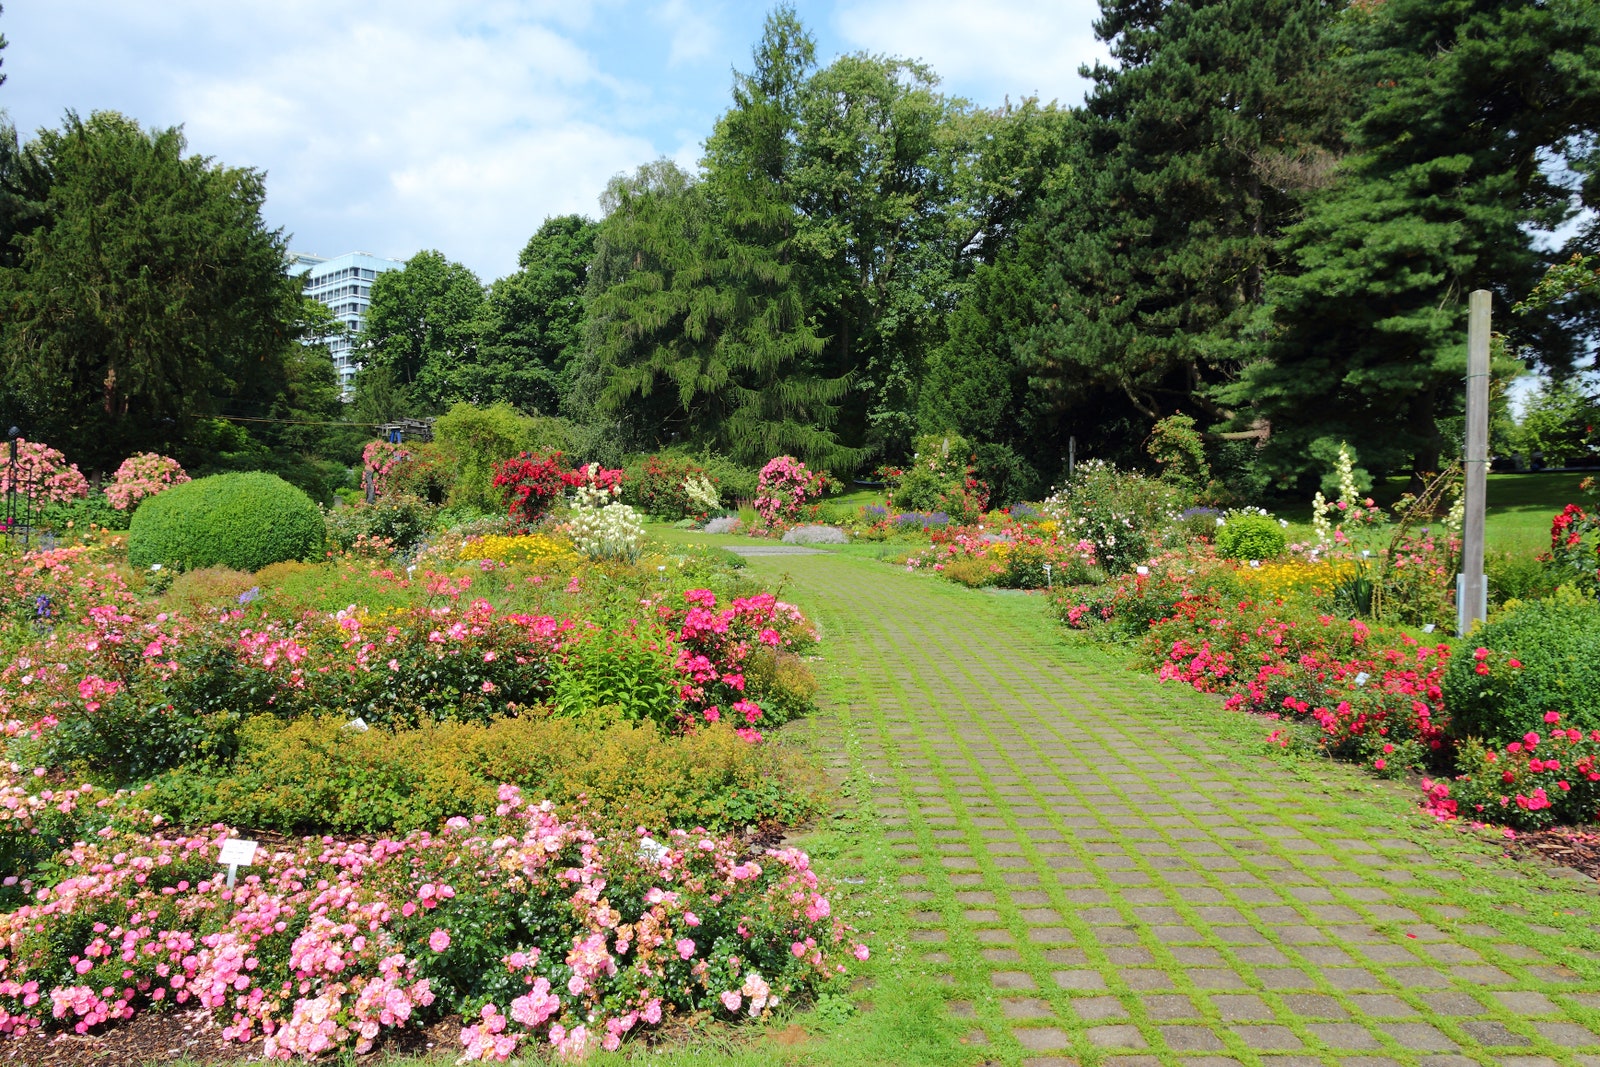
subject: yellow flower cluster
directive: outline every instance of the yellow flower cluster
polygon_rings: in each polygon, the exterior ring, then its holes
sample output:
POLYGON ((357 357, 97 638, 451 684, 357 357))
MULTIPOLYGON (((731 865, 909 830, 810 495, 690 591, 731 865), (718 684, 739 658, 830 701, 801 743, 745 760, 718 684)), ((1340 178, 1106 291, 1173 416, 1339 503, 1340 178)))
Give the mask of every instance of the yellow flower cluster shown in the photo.
POLYGON ((562 566, 575 565, 579 562, 578 556, 570 541, 564 538, 543 534, 518 536, 504 535, 490 535, 467 542, 459 549, 458 558, 465 560, 493 560, 509 564, 532 564, 562 566))
POLYGON ((1341 583, 1356 575, 1356 564, 1349 560, 1312 562, 1296 560, 1292 561, 1263 563, 1258 567, 1241 567, 1238 573, 1240 581, 1253 591, 1262 600, 1327 597, 1341 583))

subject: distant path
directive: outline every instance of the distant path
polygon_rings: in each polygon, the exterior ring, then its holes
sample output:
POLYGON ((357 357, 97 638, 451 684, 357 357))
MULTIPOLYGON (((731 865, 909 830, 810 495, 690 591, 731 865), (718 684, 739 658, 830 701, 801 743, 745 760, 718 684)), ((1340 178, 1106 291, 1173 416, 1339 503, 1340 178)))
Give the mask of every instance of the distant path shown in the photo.
MULTIPOLYGON (((841 728, 855 731, 878 787, 870 799, 904 868, 900 880, 915 911, 914 949, 952 984, 949 1011, 971 1023, 969 1039, 997 1059, 1049 1067, 1106 1057, 1106 1065, 1271 1065, 1600 1065, 1600 1010, 1600 982, 1580 977, 1567 962, 1600 974, 1538 923, 1540 909, 1509 906, 1498 888, 1461 891, 1462 873, 1420 845, 1440 832, 1420 825, 1349 768, 1328 767, 1326 781, 1308 784, 1285 766, 1225 738, 1208 699, 1153 683, 1097 656, 1063 647, 1033 598, 976 593, 879 563, 833 554, 749 561, 753 573, 791 576, 784 594, 820 619, 841 728)), ((1522 878, 1491 880, 1514 896, 1522 878)))

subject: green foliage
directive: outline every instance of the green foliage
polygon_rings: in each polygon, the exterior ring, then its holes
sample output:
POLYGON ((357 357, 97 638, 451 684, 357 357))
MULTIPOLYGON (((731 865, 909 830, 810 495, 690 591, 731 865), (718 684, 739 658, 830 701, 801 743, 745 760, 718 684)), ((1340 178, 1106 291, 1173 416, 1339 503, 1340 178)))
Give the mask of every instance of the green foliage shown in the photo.
POLYGON ((448 456, 453 470, 453 480, 448 500, 451 505, 469 505, 485 511, 501 511, 502 499, 492 484, 496 466, 524 451, 544 453, 566 451, 569 444, 569 429, 564 420, 524 416, 502 402, 483 408, 459 402, 434 422, 435 441, 448 456))
POLYGON ((910 512, 943 512, 957 523, 975 522, 988 505, 987 487, 977 480, 975 470, 969 464, 972 458, 970 443, 958 435, 946 433, 922 436, 916 440, 916 453, 906 468, 893 477, 889 497, 895 508, 910 512))
POLYGON ((801 658, 789 652, 764 648, 755 652, 745 664, 744 670, 748 691, 759 694, 763 710, 762 721, 765 726, 777 726, 808 713, 814 708, 813 702, 819 683, 801 658))
POLYGON ((164 593, 163 605, 194 617, 203 617, 211 609, 223 606, 231 609, 238 606, 238 598, 252 588, 259 590, 259 581, 252 573, 224 567, 208 567, 186 571, 176 576, 164 593))
POLYGON ((706 509, 689 499, 684 487, 690 477, 706 477, 706 472, 701 466, 686 456, 667 453, 638 456, 625 466, 620 500, 647 514, 674 521, 698 515, 706 509))
POLYGON ((532 802, 548 798, 567 810, 582 807, 588 820, 600 827, 703 827, 720 832, 769 821, 792 823, 819 808, 817 785, 803 764, 777 744, 751 745, 735 737, 731 728, 713 725, 678 737, 647 723, 632 725, 599 718, 591 724, 535 716, 497 720, 487 724, 444 724, 411 730, 356 729, 337 718, 305 719, 286 726, 262 719, 244 728, 240 756, 227 775, 189 768, 160 778, 146 796, 151 808, 184 825, 202 825, 217 821, 284 833, 393 833, 432 827, 451 816, 493 813, 500 783, 521 785, 532 802))
POLYGON ((368 367, 389 371, 398 387, 423 410, 434 411, 477 396, 467 393, 462 371, 476 363, 485 293, 474 272, 434 250, 423 250, 412 257, 401 270, 381 272, 373 282, 370 305, 358 343, 368 367))
POLYGON ((434 510, 413 496, 384 496, 371 505, 362 502, 328 511, 325 517, 328 544, 342 551, 350 551, 357 547, 358 540, 365 539, 364 544, 379 543, 390 551, 404 553, 416 547, 433 527, 435 520, 434 510))
POLYGON ((1485 570, 1491 604, 1499 605, 1511 600, 1539 600, 1553 595, 1562 578, 1546 562, 1526 552, 1501 551, 1488 553, 1485 559, 1485 570))
POLYGON ((552 700, 558 713, 576 717, 597 708, 608 708, 627 723, 650 722, 667 729, 673 727, 681 710, 678 678, 667 635, 647 626, 613 618, 567 642, 557 666, 552 670, 552 700))
POLYGON ((129 563, 139 569, 158 563, 181 570, 215 566, 254 571, 276 562, 312 558, 322 551, 325 533, 323 518, 316 505, 301 491, 274 475, 261 473, 215 475, 178 485, 144 502, 133 515, 129 536, 129 563))
POLYGON ((1073 148, 1083 180, 1066 184, 1038 217, 1026 248, 1037 294, 1023 335, 1013 335, 1051 399, 1081 409, 1097 402, 1131 408, 1146 427, 1180 402, 1211 406, 1208 389, 1230 380, 1259 347, 1267 278, 1281 259, 1274 240, 1298 215, 1305 194, 1323 180, 1344 110, 1337 84, 1326 79, 1327 29, 1334 7, 1319 0, 1217 0, 1201 4, 1150 3, 1145 0, 1104 0, 1095 31, 1117 62, 1088 71, 1094 82, 1073 148))
POLYGON ((700 466, 718 489, 720 501, 724 508, 736 508, 740 502, 753 500, 758 492, 759 467, 742 464, 717 453, 707 450, 693 456, 694 462, 700 466))
POLYGON ((130 511, 113 508, 102 492, 91 492, 87 497, 61 502, 48 501, 41 506, 36 524, 39 529, 53 533, 59 538, 87 532, 91 524, 112 530, 127 530, 131 517, 130 511))
POLYGON ((1370 471, 1356 463, 1358 452, 1346 442, 1330 436, 1317 439, 1309 444, 1306 451, 1309 457, 1316 460, 1322 472, 1318 489, 1329 502, 1342 501, 1352 506, 1359 504, 1362 495, 1370 492, 1374 483, 1370 471))
POLYGON ((46 742, 50 764, 90 773, 102 779, 125 784, 142 781, 177 766, 215 766, 226 762, 236 749, 241 716, 234 711, 203 709, 175 700, 143 699, 120 692, 91 715, 75 710, 63 715, 46 742))
POLYGON ((1595 458, 1597 442, 1596 427, 1600 420, 1600 403, 1570 379, 1543 382, 1525 399, 1519 435, 1521 448, 1530 456, 1539 452, 1545 467, 1561 467, 1595 458))
POLYGON ((1182 489, 1196 494, 1206 488, 1211 481, 1211 471, 1206 456, 1204 443, 1193 418, 1179 413, 1158 421, 1153 427, 1145 449, 1161 468, 1162 477, 1182 489))
POLYGON ((38 207, 14 238, 20 265, 0 272, 0 297, 7 309, 0 326, 0 353, 8 392, 27 406, 34 437, 72 442, 73 458, 87 469, 112 469, 123 457, 142 450, 173 454, 197 417, 222 405, 281 392, 285 355, 295 343, 301 294, 286 272, 282 234, 268 229, 260 214, 266 191, 259 171, 221 166, 207 158, 189 155, 180 129, 148 130, 115 112, 96 112, 85 121, 69 111, 60 130, 43 130, 24 148, 19 193, 38 207))
POLYGON ((489 290, 477 363, 462 368, 461 381, 466 395, 510 404, 520 410, 555 414, 580 356, 585 312, 583 300, 589 261, 593 257, 596 224, 579 215, 548 217, 520 253, 517 271, 495 282, 489 290))
MULTIPOLYGON (((1566 166, 1585 173, 1600 89, 1592 73, 1600 32, 1589 5, 1569 0, 1389 0, 1384 4, 1353 6, 1341 23, 1345 55, 1332 72, 1362 89, 1361 112, 1349 135, 1353 151, 1284 239, 1285 267, 1270 285, 1277 326, 1265 360, 1252 365, 1218 397, 1250 419, 1266 418, 1274 429, 1264 457, 1282 480, 1307 471, 1306 444, 1328 435, 1360 442, 1373 469, 1434 470, 1443 445, 1437 421, 1459 410, 1467 293, 1481 287, 1521 295, 1534 286, 1541 260, 1533 246, 1537 231, 1557 228, 1573 209, 1574 191, 1559 178, 1566 166)), ((1537 313, 1512 324, 1514 343, 1536 345, 1540 357, 1556 367, 1570 362, 1574 338, 1537 313)), ((1579 199, 1594 195, 1590 182, 1579 199)))
POLYGON ((813 460, 831 460, 843 455, 829 427, 849 383, 845 377, 824 378, 808 370, 823 344, 807 314, 786 255, 785 212, 755 185, 716 187, 695 180, 664 161, 613 181, 606 194, 607 215, 598 232, 591 314, 594 345, 586 372, 597 383, 595 406, 598 415, 627 419, 640 441, 670 436, 718 447, 743 462, 760 462, 772 455, 791 452, 813 460))
POLYGON ((1261 561, 1273 559, 1282 554, 1287 544, 1287 534, 1278 522, 1268 516, 1251 513, 1236 513, 1227 517, 1224 525, 1215 528, 1214 543, 1218 554, 1223 558, 1242 561, 1261 561))
POLYGON ((1568 591, 1543 601, 1509 603, 1503 612, 1472 632, 1451 661, 1443 681, 1445 703, 1451 713, 1452 731, 1459 737, 1474 737, 1499 744, 1519 740, 1529 731, 1544 731, 1547 712, 1560 713, 1562 725, 1588 731, 1600 727, 1600 605, 1568 591), (1481 658, 1474 649, 1488 650, 1481 658))
POLYGON ((1172 485, 1136 472, 1120 470, 1113 464, 1097 459, 1080 463, 1070 484, 1046 501, 1047 509, 1061 516, 1062 535, 1089 540, 1095 545, 1097 562, 1113 575, 1127 572, 1152 554, 1171 515, 1187 502, 1172 485))

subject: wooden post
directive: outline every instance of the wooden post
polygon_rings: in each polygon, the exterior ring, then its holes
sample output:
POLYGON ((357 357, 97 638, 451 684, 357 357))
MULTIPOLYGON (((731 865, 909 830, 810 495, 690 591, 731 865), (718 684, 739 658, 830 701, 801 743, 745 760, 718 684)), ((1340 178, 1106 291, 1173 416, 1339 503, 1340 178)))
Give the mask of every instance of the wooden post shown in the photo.
POLYGON ((1069 443, 1067 473, 1067 480, 1070 484, 1074 476, 1076 461, 1076 441, 1075 434, 1069 437, 1069 443))
POLYGON ((1464 470, 1465 477, 1462 573, 1458 581, 1458 634, 1465 635, 1476 621, 1485 618, 1487 601, 1484 571, 1485 541, 1486 477, 1489 463, 1488 452, 1491 298, 1489 291, 1480 289, 1471 293, 1469 302, 1468 357, 1464 470))

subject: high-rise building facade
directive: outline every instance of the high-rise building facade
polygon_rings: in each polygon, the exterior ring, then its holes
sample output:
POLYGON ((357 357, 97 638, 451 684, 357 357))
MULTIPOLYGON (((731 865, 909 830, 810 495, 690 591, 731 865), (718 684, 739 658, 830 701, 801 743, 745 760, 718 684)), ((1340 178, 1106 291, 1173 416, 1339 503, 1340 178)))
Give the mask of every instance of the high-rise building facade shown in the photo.
POLYGON ((330 258, 291 252, 289 256, 290 273, 306 272, 306 294, 329 308, 347 328, 346 333, 330 341, 329 346, 343 395, 348 399, 353 393, 353 379, 360 367, 359 355, 354 348, 355 339, 364 326, 367 311, 370 306, 373 281, 379 273, 404 268, 404 262, 373 256, 364 252, 354 252, 330 258))

